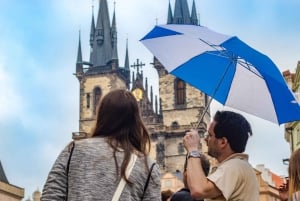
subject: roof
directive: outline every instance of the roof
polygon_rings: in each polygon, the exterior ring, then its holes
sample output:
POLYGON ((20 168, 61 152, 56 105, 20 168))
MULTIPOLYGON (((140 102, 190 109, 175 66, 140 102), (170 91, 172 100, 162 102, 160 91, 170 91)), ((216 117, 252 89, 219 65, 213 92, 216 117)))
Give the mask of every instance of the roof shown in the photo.
POLYGON ((284 183, 284 178, 281 176, 279 176, 270 171, 271 175, 272 175, 272 179, 276 188, 279 188, 280 185, 284 183))
POLYGON ((5 174, 4 170, 2 166, 2 165, 0 160, 0 181, 5 183, 9 184, 9 183, 5 174))

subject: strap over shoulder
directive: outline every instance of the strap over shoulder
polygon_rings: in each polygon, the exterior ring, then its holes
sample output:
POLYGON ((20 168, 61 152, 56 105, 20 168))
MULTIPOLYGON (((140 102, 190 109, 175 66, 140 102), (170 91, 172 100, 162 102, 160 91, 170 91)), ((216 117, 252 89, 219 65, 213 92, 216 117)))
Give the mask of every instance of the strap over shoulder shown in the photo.
POLYGON ((151 167, 150 167, 146 182, 143 190, 142 198, 140 199, 143 199, 146 191, 149 184, 150 179, 152 172, 153 169, 156 163, 152 163, 151 167))

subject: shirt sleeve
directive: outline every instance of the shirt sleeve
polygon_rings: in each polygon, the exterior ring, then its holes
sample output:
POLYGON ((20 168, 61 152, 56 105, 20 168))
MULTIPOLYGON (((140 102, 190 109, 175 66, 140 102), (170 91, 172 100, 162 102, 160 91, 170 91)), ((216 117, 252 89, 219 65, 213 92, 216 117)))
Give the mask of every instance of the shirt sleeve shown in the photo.
POLYGON ((67 191, 67 177, 66 168, 68 160, 70 155, 69 146, 66 146, 64 150, 60 153, 53 166, 48 175, 48 177, 44 186, 41 198, 41 201, 52 201, 65 200, 67 191))

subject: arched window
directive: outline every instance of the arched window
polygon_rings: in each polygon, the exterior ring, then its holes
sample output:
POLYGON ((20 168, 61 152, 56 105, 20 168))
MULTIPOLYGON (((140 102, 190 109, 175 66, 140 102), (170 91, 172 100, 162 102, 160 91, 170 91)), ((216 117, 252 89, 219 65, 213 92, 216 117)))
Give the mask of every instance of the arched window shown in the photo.
POLYGON ((98 87, 97 86, 94 90, 94 94, 93 92, 94 96, 94 104, 93 111, 95 115, 96 113, 97 107, 99 103, 101 96, 101 89, 98 87))
POLYGON ((186 103, 185 99, 186 95, 186 86, 185 82, 180 79, 176 79, 175 82, 175 104, 178 105, 182 105, 186 103))

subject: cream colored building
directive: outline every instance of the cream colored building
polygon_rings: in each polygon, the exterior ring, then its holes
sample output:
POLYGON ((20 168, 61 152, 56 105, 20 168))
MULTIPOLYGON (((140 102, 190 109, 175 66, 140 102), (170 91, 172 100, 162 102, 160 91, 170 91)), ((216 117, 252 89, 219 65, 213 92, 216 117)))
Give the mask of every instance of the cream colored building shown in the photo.
MULTIPOLYGON (((285 124, 285 138, 288 143, 289 141, 291 153, 300 147, 300 121, 294 121, 296 122, 292 122, 285 124)), ((292 90, 295 95, 297 99, 299 104, 300 104, 300 61, 298 61, 297 67, 295 73, 292 73, 288 70, 283 72, 283 75, 287 83, 292 90)))
POLYGON ((23 199, 24 195, 24 188, 21 188, 11 184, 8 181, 1 163, 1 160, 0 163, 0 201, 20 201, 23 199))

